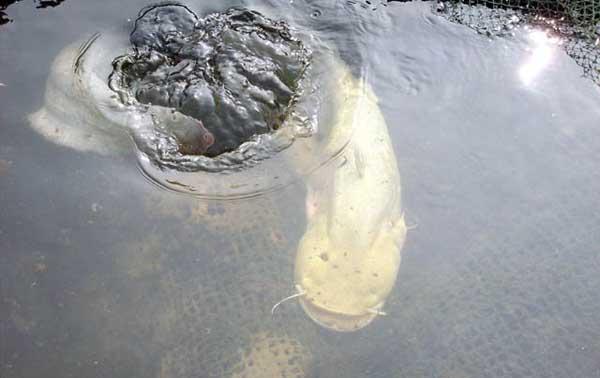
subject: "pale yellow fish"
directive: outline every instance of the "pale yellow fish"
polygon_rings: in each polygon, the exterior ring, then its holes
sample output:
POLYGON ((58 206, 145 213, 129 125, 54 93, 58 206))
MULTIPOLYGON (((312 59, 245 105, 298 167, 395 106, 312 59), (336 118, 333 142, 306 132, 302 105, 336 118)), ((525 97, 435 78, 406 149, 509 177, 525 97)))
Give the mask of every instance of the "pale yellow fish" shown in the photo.
MULTIPOLYGON (((63 49, 53 62, 46 86, 44 106, 28 116, 29 122, 33 129, 50 141, 79 151, 94 152, 107 155, 130 150, 132 145, 131 139, 126 129, 119 124, 127 121, 117 122, 107 117, 102 108, 110 106, 119 107, 118 103, 105 82, 111 69, 109 57, 110 53, 104 45, 91 44, 97 39, 93 38, 85 44, 75 43, 70 45, 63 49), (86 49, 94 50, 97 46, 99 51, 93 50, 94 57, 91 61, 99 60, 105 63, 107 67, 102 67, 97 64, 84 67, 80 60, 86 49), (96 59, 97 56, 106 56, 106 59, 96 59)), ((123 112, 123 117, 127 114, 123 112)))
POLYGON ((367 325, 378 315, 383 314, 383 306, 395 283, 401 259, 400 252, 405 240, 407 229, 405 225, 401 204, 401 183, 395 156, 385 121, 378 106, 376 97, 367 85, 348 74, 342 74, 340 78, 340 106, 328 143, 335 143, 337 135, 344 135, 347 128, 353 128, 353 137, 340 158, 308 180, 308 199, 309 219, 306 231, 298 248, 295 265, 295 281, 301 305, 310 318, 324 327, 338 331, 354 331, 367 325))

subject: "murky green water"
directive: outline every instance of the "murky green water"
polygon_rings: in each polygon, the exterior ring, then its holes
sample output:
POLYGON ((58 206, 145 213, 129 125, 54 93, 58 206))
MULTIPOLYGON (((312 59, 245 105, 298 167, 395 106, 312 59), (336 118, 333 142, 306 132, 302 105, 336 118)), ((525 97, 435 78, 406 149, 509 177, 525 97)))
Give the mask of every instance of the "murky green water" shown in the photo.
MULTIPOLYGON (((340 333, 321 327, 307 316, 298 300, 285 301, 271 314, 272 305, 293 292, 296 251, 311 216, 311 188, 328 175, 327 169, 250 200, 209 201, 159 188, 141 174, 134 146, 118 153, 100 154, 59 145, 33 131, 26 117, 41 108, 52 62, 62 49, 97 32, 129 33, 139 9, 150 2, 66 2, 57 8, 37 10, 28 3, 16 3, 7 11, 14 22, 0 26, 0 191, 0 377, 234 377, 244 370, 252 376, 273 376, 284 369, 293 377, 600 377, 600 216, 600 170, 596 161, 600 148, 600 91, 552 39, 532 30, 517 31, 513 37, 492 40, 431 14, 429 3, 376 3, 251 1, 244 3, 313 29, 337 49, 356 77, 363 75, 372 87, 387 124, 402 181, 402 206, 409 230, 397 281, 383 309, 387 313, 356 332, 340 333)), ((224 10, 241 2, 190 1, 186 4, 200 15, 224 10)), ((366 200, 355 200, 357 208, 378 206, 366 200)))

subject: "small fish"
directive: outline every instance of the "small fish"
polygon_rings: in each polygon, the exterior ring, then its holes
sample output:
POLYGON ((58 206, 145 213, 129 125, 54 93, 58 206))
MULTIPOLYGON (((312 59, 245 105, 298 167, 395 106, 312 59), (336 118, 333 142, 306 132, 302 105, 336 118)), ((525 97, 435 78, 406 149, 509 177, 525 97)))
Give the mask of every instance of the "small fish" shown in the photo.
POLYGON ((214 135, 205 127, 201 121, 168 108, 153 106, 150 111, 155 122, 161 125, 166 131, 170 133, 176 138, 179 145, 179 150, 182 154, 191 155, 204 155, 210 147, 214 144, 215 140, 214 135))
POLYGON ((0 176, 2 176, 8 173, 9 170, 12 165, 12 161, 8 161, 6 160, 0 159, 0 176))
POLYGON ((190 133, 186 132, 183 136, 177 135, 177 132, 175 132, 180 144, 180 152, 184 154, 193 155, 203 155, 214 143, 215 139, 213 135, 209 130, 205 128, 202 122, 198 120, 196 127, 198 128, 190 133))

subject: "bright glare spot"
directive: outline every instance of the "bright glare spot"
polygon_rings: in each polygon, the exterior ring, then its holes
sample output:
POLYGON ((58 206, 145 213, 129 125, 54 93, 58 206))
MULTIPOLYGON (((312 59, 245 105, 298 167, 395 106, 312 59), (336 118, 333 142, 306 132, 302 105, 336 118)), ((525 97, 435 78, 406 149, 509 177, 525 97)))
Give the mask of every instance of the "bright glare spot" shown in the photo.
POLYGON ((528 60, 520 67, 519 74, 521 80, 525 85, 529 85, 547 68, 551 61, 555 48, 559 41, 558 38, 551 38, 546 32, 538 30, 534 30, 530 32, 529 37, 533 44, 533 50, 528 60))

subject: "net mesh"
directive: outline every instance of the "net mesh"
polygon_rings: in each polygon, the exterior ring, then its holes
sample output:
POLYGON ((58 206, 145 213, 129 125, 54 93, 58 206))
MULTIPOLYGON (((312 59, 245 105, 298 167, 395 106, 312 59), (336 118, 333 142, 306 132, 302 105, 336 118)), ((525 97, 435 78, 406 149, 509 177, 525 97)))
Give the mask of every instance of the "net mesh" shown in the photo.
POLYGON ((508 34, 515 26, 522 24, 533 24, 550 29, 564 38, 565 51, 583 68, 585 76, 590 77, 596 84, 600 85, 600 0, 451 0, 440 0, 437 4, 437 11, 451 21, 466 25, 483 34, 491 36, 500 36, 508 34))
POLYGON ((600 1, 596 0, 543 0, 539 1, 531 0, 449 0, 444 3, 460 3, 468 5, 484 5, 491 8, 506 9, 517 9, 532 15, 562 19, 577 27, 594 31, 600 21, 600 1))

